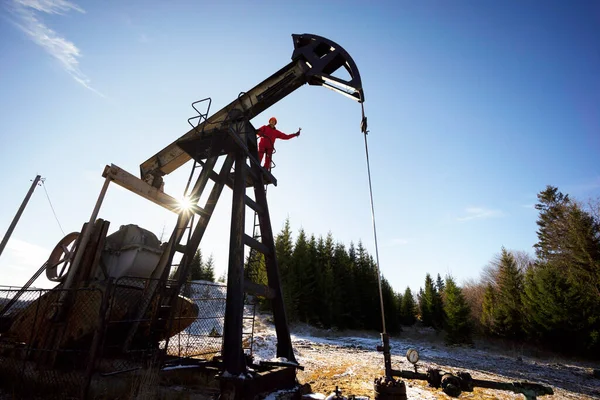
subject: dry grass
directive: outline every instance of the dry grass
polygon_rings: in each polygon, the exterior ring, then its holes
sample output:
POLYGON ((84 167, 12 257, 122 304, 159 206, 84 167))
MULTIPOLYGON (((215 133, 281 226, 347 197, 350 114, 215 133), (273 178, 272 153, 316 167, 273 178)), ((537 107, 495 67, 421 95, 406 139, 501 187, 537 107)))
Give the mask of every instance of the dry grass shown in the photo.
POLYGON ((327 394, 331 393, 337 385, 342 390, 344 395, 350 395, 348 394, 367 396, 373 397, 373 378, 383 375, 383 369, 373 365, 363 365, 353 362, 347 362, 328 365, 318 368, 311 368, 307 367, 304 371, 298 371, 298 378, 300 382, 310 384, 313 392, 327 394))

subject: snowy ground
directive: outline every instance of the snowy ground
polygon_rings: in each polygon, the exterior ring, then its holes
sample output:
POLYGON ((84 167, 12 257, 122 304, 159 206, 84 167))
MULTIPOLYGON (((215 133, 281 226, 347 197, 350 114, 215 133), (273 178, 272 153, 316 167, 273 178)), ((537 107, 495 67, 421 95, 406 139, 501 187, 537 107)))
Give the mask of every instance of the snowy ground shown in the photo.
MULTIPOLYGON (((425 372, 428 367, 434 367, 447 371, 467 371, 475 378, 509 382, 526 381, 539 383, 553 387, 555 395, 539 399, 600 399, 600 380, 592 377, 593 365, 577 362, 567 362, 556 357, 544 360, 510 354, 477 348, 447 347, 440 343, 429 340, 431 331, 414 329, 403 335, 391 339, 393 369, 412 370, 412 365, 405 358, 406 351, 411 348, 417 349, 420 355, 419 372, 425 372)), ((353 332, 355 333, 325 331, 306 326, 294 326, 292 340, 298 362, 306 369, 297 373, 300 382, 310 384, 314 393, 330 394, 338 385, 344 395, 373 396, 373 379, 383 375, 383 355, 375 350, 380 341, 377 333, 353 332)), ((271 360, 275 355, 275 330, 264 318, 258 318, 255 335, 254 355, 257 360, 271 360)), ((408 399, 428 399, 449 398, 440 390, 430 388, 423 381, 406 381, 408 399)), ((480 389, 473 392, 465 392, 459 397, 465 399, 523 399, 521 394, 480 389)))

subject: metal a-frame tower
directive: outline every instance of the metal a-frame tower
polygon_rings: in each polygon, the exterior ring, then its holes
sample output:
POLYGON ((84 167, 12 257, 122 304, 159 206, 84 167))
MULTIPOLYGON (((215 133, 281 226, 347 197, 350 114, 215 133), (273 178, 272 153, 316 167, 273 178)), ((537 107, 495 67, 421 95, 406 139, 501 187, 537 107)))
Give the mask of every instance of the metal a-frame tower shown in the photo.
MULTIPOLYGON (((275 177, 260 165, 258 159, 256 131, 250 120, 286 96, 305 84, 324 86, 347 96, 361 104, 364 100, 361 78, 355 63, 347 52, 333 41, 316 35, 293 35, 294 49, 290 63, 247 92, 243 92, 231 103, 209 117, 193 105, 199 115, 198 123, 190 131, 140 165, 141 180, 113 165, 105 169, 105 177, 168 209, 173 199, 162 191, 164 177, 191 159, 202 169, 187 195, 192 205, 189 212, 179 212, 176 226, 150 278, 146 293, 137 312, 140 320, 152 306, 157 308, 151 331, 157 338, 167 329, 176 299, 189 271, 190 263, 201 241, 224 187, 228 185, 233 191, 226 305, 223 343, 221 376, 241 376, 248 370, 242 344, 244 293, 259 294, 271 300, 277 339, 277 357, 284 358, 292 365, 297 365, 292 346, 284 306, 274 242, 265 189, 266 184, 277 184, 275 177), (244 255, 246 246, 263 254, 265 258, 268 281, 266 286, 255 284, 244 279, 244 255), (260 230, 260 241, 244 232, 247 206, 256 213, 260 230), (342 79, 332 75, 340 68, 345 69, 351 79, 342 79), (178 266, 175 273, 176 285, 166 284, 173 266, 178 266), (198 203, 204 195, 210 180, 213 184, 203 205, 198 203), (253 198, 246 193, 249 188, 255 192, 253 198), (181 259, 174 265, 174 259, 181 259)), ((128 349, 138 331, 138 324, 132 324, 122 348, 128 349)), ((362 129, 366 134, 366 120, 363 110, 362 129)))

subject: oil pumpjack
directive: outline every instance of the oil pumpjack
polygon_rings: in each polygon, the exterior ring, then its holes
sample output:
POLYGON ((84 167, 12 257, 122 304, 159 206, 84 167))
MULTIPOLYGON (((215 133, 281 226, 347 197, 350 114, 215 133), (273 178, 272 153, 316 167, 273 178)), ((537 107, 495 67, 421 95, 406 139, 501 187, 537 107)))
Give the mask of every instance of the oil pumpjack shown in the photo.
MULTIPOLYGON (((59 283, 54 292, 37 300, 11 320, 3 323, 5 334, 25 340, 39 340, 38 346, 55 349, 72 342, 85 346, 97 340, 98 322, 75 313, 80 296, 74 298, 68 291, 78 288, 92 288, 108 291, 106 281, 125 276, 147 279, 143 287, 130 289, 136 294, 122 299, 118 308, 132 321, 118 332, 123 354, 143 343, 164 341, 186 326, 172 327, 170 316, 176 308, 186 316, 193 316, 199 309, 179 294, 188 276, 191 261, 199 246, 224 187, 228 186, 233 192, 222 354, 218 364, 221 399, 251 398, 262 391, 294 387, 296 369, 300 367, 295 359, 285 312, 272 228, 265 190, 266 184, 277 185, 277 180, 258 160, 256 129, 249 121, 305 84, 323 86, 338 92, 360 103, 362 111, 361 129, 366 134, 366 119, 363 106, 364 96, 360 74, 352 57, 338 43, 314 34, 294 34, 291 62, 251 89, 242 93, 228 105, 209 116, 210 98, 192 104, 199 115, 189 120, 192 129, 141 164, 139 178, 113 164, 106 166, 103 172, 105 180, 90 218, 80 232, 69 234, 59 242, 48 260, 28 284, 44 271, 49 279, 59 283), (177 214, 176 225, 167 243, 161 244, 151 232, 134 225, 126 225, 107 237, 109 223, 97 217, 110 183, 115 183, 177 214), (245 293, 255 293, 270 299, 277 338, 276 357, 286 361, 267 367, 253 380, 246 379, 251 361, 244 354, 242 343, 244 299, 245 293), (186 195, 192 204, 188 211, 180 209, 174 197, 164 192, 163 178, 193 159, 194 165, 186 195), (244 252, 246 246, 265 255, 268 285, 254 284, 244 278, 244 252), (260 241, 244 232, 246 206, 254 212, 260 229, 260 241), (51 334, 27 336, 26 329, 41 314, 45 314, 43 330, 51 334), (333 76, 340 69, 346 70, 349 80, 333 76), (201 112, 197 107, 202 102, 208 102, 207 112, 201 112), (191 186, 196 166, 200 171, 191 186), (150 322, 142 322, 147 315, 153 315, 150 322), (247 188, 252 188, 253 196, 247 196, 247 188), (65 326, 76 326, 65 333, 65 326), (202 205, 199 199, 207 197, 202 205)), ((0 311, 1 318, 9 307, 5 305, 0 311)))

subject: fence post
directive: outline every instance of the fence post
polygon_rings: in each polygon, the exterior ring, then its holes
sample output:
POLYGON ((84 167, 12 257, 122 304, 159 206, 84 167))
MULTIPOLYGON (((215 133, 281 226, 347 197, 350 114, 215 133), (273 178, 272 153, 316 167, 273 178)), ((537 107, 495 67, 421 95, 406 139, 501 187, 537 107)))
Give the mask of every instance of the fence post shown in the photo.
POLYGON ((98 327, 94 333, 94 334, 90 350, 90 356, 87 365, 81 392, 81 399, 87 399, 89 388, 100 348, 105 331, 109 307, 108 307, 113 288, 113 278, 108 278, 105 289, 103 294, 98 317, 98 327))

